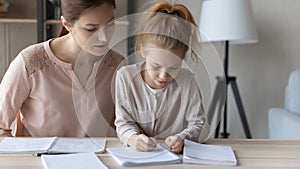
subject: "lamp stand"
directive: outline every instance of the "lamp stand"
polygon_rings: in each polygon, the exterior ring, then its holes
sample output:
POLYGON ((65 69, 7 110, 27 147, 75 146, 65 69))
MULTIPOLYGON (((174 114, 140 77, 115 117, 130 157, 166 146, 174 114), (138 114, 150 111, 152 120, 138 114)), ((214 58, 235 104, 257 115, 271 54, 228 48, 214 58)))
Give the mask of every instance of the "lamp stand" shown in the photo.
MULTIPOLYGON (((240 95, 236 81, 236 77, 228 75, 228 64, 229 60, 228 56, 229 52, 229 41, 225 41, 225 50, 224 67, 226 84, 225 99, 224 111, 223 116, 223 131, 220 135, 224 138, 228 138, 229 134, 230 135, 227 131, 227 110, 228 102, 227 98, 228 94, 228 85, 231 85, 234 96, 235 101, 238 108, 239 113, 244 130, 247 138, 252 138, 251 135, 249 127, 247 121, 244 109, 240 95)), ((217 78, 218 81, 216 89, 213 98, 215 97, 222 97, 220 96, 214 96, 219 93, 218 90, 219 92, 218 86, 221 86, 220 83, 224 83, 224 78, 219 78, 221 77, 217 78)), ((215 138, 218 138, 219 134, 220 125, 220 121, 217 127, 215 134, 215 138)), ((214 99, 213 99, 212 104, 214 104, 214 99)))

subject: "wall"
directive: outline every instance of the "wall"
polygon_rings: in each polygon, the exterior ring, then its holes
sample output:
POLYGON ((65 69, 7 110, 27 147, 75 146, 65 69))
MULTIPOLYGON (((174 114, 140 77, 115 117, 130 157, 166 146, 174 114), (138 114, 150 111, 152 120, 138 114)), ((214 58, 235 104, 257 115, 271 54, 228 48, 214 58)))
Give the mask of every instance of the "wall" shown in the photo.
MULTIPOLYGON (((15 24, 17 23, 10 24, 4 23, 0 23, 0 78, 1 80, 3 75, 6 70, 8 65, 11 61, 20 51, 20 50, 29 45, 35 43, 36 39, 36 24, 28 23, 25 24, 21 23, 15 24)), ((10 0, 10 5, 9 12, 5 14, 1 14, 0 16, 6 18, 35 18, 35 12, 35 0, 28 0, 24 1, 14 0, 10 0)))
MULTIPOLYGON (((267 117, 268 109, 272 107, 282 107, 284 103, 284 91, 287 84, 289 73, 295 69, 300 68, 299 46, 300 34, 300 25, 299 21, 300 11, 300 1, 290 0, 251 0, 259 37, 259 42, 251 45, 236 46, 232 46, 231 53, 230 74, 238 76, 237 78, 247 115, 254 138, 268 138, 267 117)), ((230 128, 233 137, 243 137, 243 132, 239 123, 236 123, 238 116, 234 105, 230 104, 231 117, 230 128)))

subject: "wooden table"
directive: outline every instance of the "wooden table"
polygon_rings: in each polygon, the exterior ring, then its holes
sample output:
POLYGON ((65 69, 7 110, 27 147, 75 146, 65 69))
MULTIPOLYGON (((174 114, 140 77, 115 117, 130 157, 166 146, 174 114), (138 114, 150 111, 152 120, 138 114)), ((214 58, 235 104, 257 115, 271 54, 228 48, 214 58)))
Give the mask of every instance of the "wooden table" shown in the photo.
MULTIPOLYGON (((160 166, 159 165, 140 167, 122 167, 117 164, 108 153, 100 154, 98 155, 102 162, 110 168, 131 168, 135 169, 140 168, 157 169, 155 168, 174 169, 172 168, 179 169, 199 168, 204 169, 226 169, 230 168, 239 169, 300 169, 300 140, 280 140, 258 139, 211 139, 206 143, 210 144, 221 145, 231 145, 236 155, 238 161, 238 165, 233 167, 231 166, 213 166, 205 165, 183 164, 166 165, 160 166)), ((0 169, 42 169, 44 168, 40 157, 35 156, 27 154, 0 154, 0 169)), ((121 146, 120 141, 116 138, 107 138, 107 142, 106 147, 112 147, 121 146)))

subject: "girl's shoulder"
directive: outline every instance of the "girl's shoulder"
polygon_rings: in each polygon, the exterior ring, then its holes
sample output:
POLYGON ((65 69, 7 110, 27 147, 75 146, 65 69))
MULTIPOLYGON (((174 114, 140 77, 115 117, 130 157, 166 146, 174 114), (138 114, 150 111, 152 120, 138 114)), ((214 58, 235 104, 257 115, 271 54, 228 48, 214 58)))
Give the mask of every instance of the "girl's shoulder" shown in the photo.
POLYGON ((191 70, 186 68, 182 68, 178 76, 180 78, 194 78, 194 74, 191 70))
POLYGON ((117 73, 117 78, 119 79, 123 79, 129 81, 133 80, 134 79, 141 79, 137 77, 140 77, 140 73, 142 69, 141 66, 143 65, 140 63, 136 63, 134 64, 126 65, 122 66, 118 69, 116 75, 117 73))
POLYGON ((182 85, 187 84, 185 85, 189 84, 188 85, 193 83, 196 79, 195 80, 195 75, 191 70, 186 68, 182 68, 180 72, 176 78, 176 81, 182 85))
POLYGON ((121 66, 119 70, 118 69, 119 74, 136 74, 140 72, 142 68, 140 67, 142 67, 142 63, 134 63, 136 64, 125 65, 121 66))

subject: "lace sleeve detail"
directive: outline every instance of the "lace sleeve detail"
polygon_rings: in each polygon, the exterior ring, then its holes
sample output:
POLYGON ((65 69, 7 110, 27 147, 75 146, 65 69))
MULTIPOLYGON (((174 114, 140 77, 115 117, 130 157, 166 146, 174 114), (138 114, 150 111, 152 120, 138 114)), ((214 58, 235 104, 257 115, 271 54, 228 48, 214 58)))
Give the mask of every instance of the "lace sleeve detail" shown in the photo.
POLYGON ((25 66, 28 76, 29 76, 40 70, 41 70, 54 64, 49 57, 46 52, 43 43, 35 45, 29 47, 22 51, 23 58, 24 60, 25 66))
POLYGON ((124 58, 123 56, 116 52, 111 50, 106 56, 104 60, 104 63, 115 69, 117 68, 124 58))

